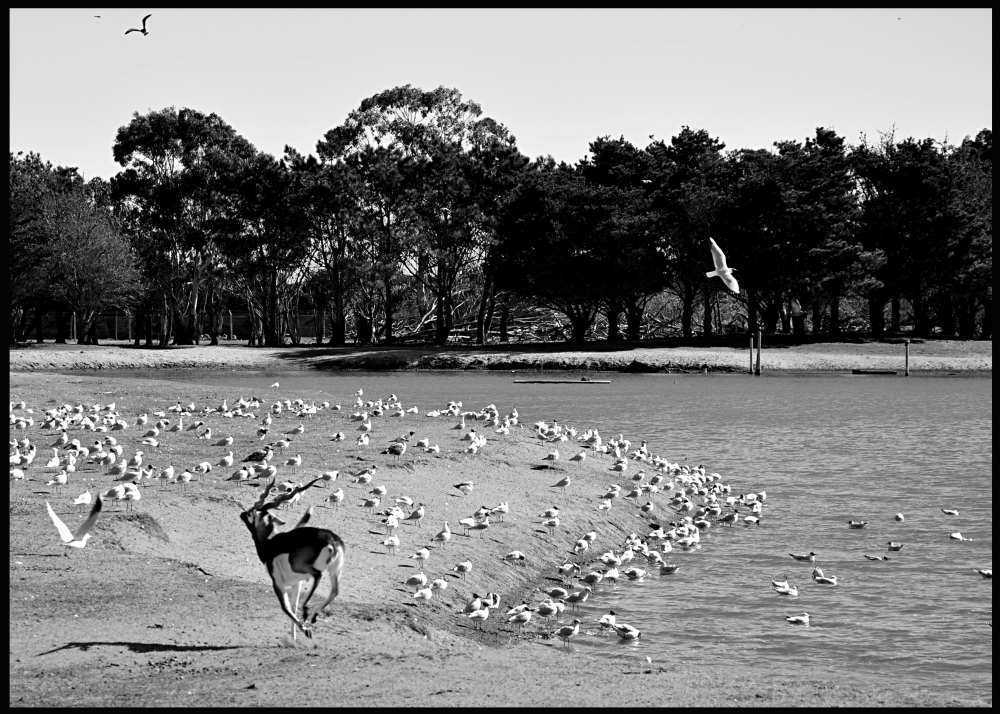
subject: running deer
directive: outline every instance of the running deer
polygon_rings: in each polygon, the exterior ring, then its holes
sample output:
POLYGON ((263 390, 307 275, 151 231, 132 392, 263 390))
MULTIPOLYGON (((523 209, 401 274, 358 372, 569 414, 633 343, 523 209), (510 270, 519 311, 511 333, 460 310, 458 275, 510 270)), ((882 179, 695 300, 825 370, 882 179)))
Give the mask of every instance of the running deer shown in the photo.
POLYGON ((266 566, 283 611, 292 621, 292 639, 296 638, 296 627, 310 639, 317 616, 335 599, 339 591, 339 581, 344 565, 346 547, 342 540, 330 530, 306 526, 312 515, 311 507, 292 530, 274 534, 275 525, 271 511, 279 505, 303 492, 323 479, 317 478, 307 484, 278 495, 271 503, 265 503, 275 484, 273 478, 256 502, 240 516, 252 535, 259 558, 266 566), (309 616, 309 603, 319 584, 325 571, 331 576, 331 590, 326 600, 309 616), (303 605, 302 618, 297 617, 298 603, 304 581, 312 578, 313 582, 303 605), (292 586, 297 586, 295 605, 290 602, 289 591, 292 586))

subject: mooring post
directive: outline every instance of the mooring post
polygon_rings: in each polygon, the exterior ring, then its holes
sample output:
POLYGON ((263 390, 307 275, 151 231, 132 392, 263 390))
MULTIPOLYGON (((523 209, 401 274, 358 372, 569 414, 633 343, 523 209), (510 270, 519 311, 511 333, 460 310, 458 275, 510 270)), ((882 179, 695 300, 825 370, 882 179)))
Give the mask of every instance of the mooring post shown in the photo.
POLYGON ((762 331, 758 329, 757 336, 756 366, 755 375, 760 377, 761 373, 761 351, 762 331))
POLYGON ((754 338, 751 332, 750 339, 750 345, 749 358, 750 362, 749 367, 749 374, 753 375, 754 371, 754 362, 753 358, 754 342, 754 338))
POLYGON ((905 361, 904 376, 909 376, 909 344, 910 342, 907 338, 904 342, 905 352, 905 361))
POLYGON ((232 311, 228 309, 229 327, 228 337, 229 341, 234 339, 233 326, 233 322, 232 311))

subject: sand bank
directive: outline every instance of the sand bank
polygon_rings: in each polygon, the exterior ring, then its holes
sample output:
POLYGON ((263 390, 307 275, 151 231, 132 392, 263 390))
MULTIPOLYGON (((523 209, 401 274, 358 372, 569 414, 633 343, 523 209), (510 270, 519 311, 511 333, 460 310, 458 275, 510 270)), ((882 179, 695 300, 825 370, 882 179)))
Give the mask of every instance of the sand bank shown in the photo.
MULTIPOLYGON (((599 534, 593 547, 603 553, 645 522, 634 505, 617 505, 607 514, 596 511, 594 495, 609 482, 608 463, 596 458, 537 471, 549 446, 521 434, 504 442, 491 433, 488 446, 473 458, 463 453, 455 420, 428 419, 422 413, 434 405, 421 405, 421 416, 376 420, 371 448, 331 442, 333 432, 355 433, 346 411, 324 412, 308 420, 293 450, 304 458, 297 479, 335 468, 347 497, 341 509, 323 507, 328 490, 314 489, 282 516, 294 523, 308 505, 316 507, 315 525, 336 530, 350 549, 340 597, 317 629, 314 649, 280 647, 288 627, 238 514, 257 494, 223 480, 232 469, 217 469, 186 491, 160 486, 147 487, 134 515, 107 508, 87 548, 64 558, 43 505, 50 500, 71 526, 83 520, 70 503, 85 488, 106 490, 112 483, 97 467, 80 465, 64 495, 53 492, 40 466, 28 470, 29 481, 10 488, 10 704, 33 706, 212 705, 366 705, 370 706, 569 705, 715 706, 724 705, 912 705, 991 704, 940 690, 919 690, 859 675, 804 669, 792 673, 719 665, 695 668, 684 663, 684 647, 697 646, 697 633, 678 632, 671 660, 650 662, 625 644, 614 659, 588 655, 586 648, 552 639, 550 626, 522 635, 495 612, 478 632, 460 612, 473 593, 497 592, 505 610, 523 599, 539 602, 538 585, 554 585, 555 569, 577 537, 592 529, 599 534), (379 520, 360 506, 364 493, 375 484, 387 485, 389 498, 405 494, 426 505, 423 525, 402 525, 400 553, 387 553, 379 520), (434 549, 425 567, 429 577, 447 579, 449 587, 418 607, 402 581, 418 571, 410 555, 438 532, 447 520, 455 534, 447 545, 434 549), (411 429, 441 446, 441 454, 407 453, 400 462, 378 452, 389 438, 411 429), (464 536, 458 522, 483 504, 492 505, 509 502, 509 515, 479 536, 464 536), (539 510, 552 504, 560 505, 562 525, 552 535, 540 527, 539 510), (374 463, 377 477, 367 489, 354 484, 347 474, 374 463), (524 568, 504 563, 501 557, 515 548, 527 555, 524 568), (466 558, 475 564, 467 580, 451 569, 466 558), (575 481, 565 494, 550 486, 567 473, 575 481), (477 486, 465 497, 453 485, 469 479, 477 486)), ((179 398, 213 406, 233 396, 220 387, 119 377, 112 373, 80 377, 41 373, 11 375, 10 399, 26 401, 37 415, 51 403, 115 401, 125 419, 172 405, 179 398)), ((147 450, 147 462, 188 466, 203 460, 217 461, 226 451, 185 431, 164 435, 158 448, 147 450)), ((257 419, 227 419, 213 415, 202 417, 218 437, 232 433, 237 461, 257 446, 257 419)), ((285 412, 271 426, 275 438, 303 420, 285 412)), ((35 427, 16 433, 47 447, 53 437, 35 427)), ((133 452, 141 435, 134 426, 119 438, 133 452)), ((281 466, 280 476, 293 477, 290 467, 281 466)), ((73 432, 87 443, 94 434, 73 432)))
MULTIPOLYGON (((617 346, 589 343, 586 350, 556 343, 479 348, 461 347, 358 347, 336 348, 319 347, 248 348, 241 344, 189 347, 139 348, 123 345, 79 346, 46 344, 22 346, 9 351, 11 371, 66 370, 226 369, 260 370, 337 369, 381 370, 446 369, 538 371, 543 370, 607 372, 663 372, 702 371, 746 373, 750 366, 750 350, 729 347, 617 346)), ((854 369, 904 371, 904 346, 897 342, 821 343, 763 348, 761 362, 763 372, 849 372, 854 369)), ((910 344, 910 373, 992 372, 992 342, 935 340, 910 344)))

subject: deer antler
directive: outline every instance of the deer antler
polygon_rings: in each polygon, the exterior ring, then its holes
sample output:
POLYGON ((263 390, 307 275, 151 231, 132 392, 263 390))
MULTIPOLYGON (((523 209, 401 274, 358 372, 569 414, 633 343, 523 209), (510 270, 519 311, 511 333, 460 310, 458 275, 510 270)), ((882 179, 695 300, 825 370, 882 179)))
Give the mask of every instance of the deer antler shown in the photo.
POLYGON ((311 519, 314 514, 314 509, 311 505, 299 521, 292 529, 296 529, 305 526, 311 519))
MULTIPOLYGON (((258 509, 262 514, 273 509, 282 503, 289 500, 296 495, 303 492, 324 479, 318 477, 305 485, 297 487, 285 493, 281 494, 272 502, 264 505, 258 509)), ((269 491, 274 482, 272 481, 267 490, 269 491)))
POLYGON ((270 492, 274 488, 275 482, 275 477, 272 478, 250 510, 261 510, 261 507, 265 502, 270 492))

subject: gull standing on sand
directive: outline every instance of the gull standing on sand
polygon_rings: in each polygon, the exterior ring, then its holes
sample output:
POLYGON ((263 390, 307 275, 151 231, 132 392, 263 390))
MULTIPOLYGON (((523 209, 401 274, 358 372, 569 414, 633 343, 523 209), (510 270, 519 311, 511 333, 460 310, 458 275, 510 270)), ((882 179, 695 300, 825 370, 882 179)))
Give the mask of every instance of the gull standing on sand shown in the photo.
POLYGON ((726 261, 726 257, 714 239, 709 238, 710 248, 715 270, 706 273, 706 277, 711 277, 718 276, 731 291, 738 294, 740 291, 738 283, 732 274, 735 270, 728 267, 726 261))

